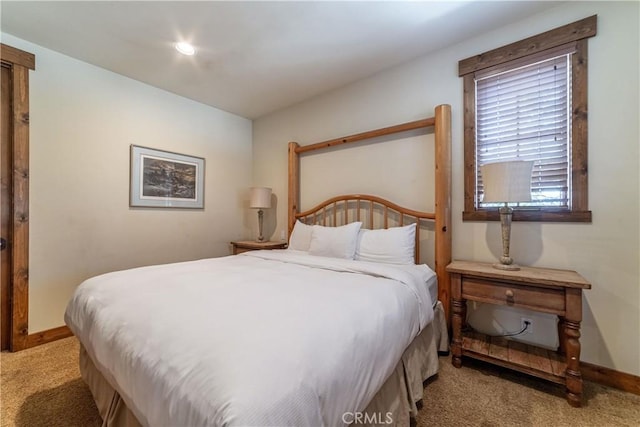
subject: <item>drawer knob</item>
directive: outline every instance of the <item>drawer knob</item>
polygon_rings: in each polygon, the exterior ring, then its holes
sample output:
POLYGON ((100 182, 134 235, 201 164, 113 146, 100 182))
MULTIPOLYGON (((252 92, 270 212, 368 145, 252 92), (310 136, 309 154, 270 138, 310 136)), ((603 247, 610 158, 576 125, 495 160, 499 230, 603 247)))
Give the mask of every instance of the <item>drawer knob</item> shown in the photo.
POLYGON ((513 298, 514 294, 512 290, 511 289, 507 289, 509 290, 506 290, 505 294, 507 298, 513 298))

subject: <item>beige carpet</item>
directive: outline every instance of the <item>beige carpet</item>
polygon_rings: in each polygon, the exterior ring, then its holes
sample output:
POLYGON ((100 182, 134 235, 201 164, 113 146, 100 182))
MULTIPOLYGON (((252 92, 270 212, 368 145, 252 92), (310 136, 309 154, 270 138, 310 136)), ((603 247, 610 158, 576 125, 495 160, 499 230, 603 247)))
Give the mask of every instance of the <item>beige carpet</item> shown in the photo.
POLYGON ((78 365, 79 344, 76 337, 72 337, 16 353, 1 353, 0 358, 1 375, 0 404, 2 426, 22 426, 26 427, 51 426, 101 426, 101 421, 89 390, 80 376, 78 365))
MULTIPOLYGON (((422 407, 415 424, 420 427, 453 426, 640 426, 640 396, 585 382, 584 393, 584 408, 571 408, 565 401, 561 387, 516 373, 465 359, 463 369, 452 368, 449 357, 442 357, 440 374, 428 382, 422 407)), ((101 422, 89 391, 79 376, 78 366, 78 341, 73 337, 17 353, 2 353, 0 357, 1 372, 0 405, 3 426, 66 426, 99 426, 101 422)))

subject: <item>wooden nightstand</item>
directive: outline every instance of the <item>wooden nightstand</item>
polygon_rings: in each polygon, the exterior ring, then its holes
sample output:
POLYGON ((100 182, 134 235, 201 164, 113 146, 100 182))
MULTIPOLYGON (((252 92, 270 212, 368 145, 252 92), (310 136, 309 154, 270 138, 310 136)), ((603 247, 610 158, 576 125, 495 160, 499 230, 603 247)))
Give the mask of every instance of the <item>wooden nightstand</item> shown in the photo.
POLYGON ((287 249, 287 242, 275 242, 271 241, 267 242, 245 241, 236 241, 231 243, 233 247, 233 256, 244 252, 256 250, 287 249))
POLYGON ((455 367, 461 367, 463 355, 499 365, 565 385, 569 405, 581 407, 582 381, 580 370, 580 324, 582 317, 582 290, 591 288, 590 284, 575 271, 523 267, 518 271, 506 271, 493 268, 491 264, 465 261, 454 261, 446 267, 451 276, 452 308, 452 362, 455 367), (560 344, 557 352, 499 337, 491 337, 476 332, 466 331, 466 300, 517 307, 559 315, 558 331, 560 344))

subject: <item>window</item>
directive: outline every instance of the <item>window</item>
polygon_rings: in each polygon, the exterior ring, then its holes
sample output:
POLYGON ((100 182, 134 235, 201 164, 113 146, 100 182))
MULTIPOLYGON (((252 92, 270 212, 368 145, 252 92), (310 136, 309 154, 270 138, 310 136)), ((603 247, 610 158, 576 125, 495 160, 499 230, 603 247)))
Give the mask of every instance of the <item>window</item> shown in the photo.
POLYGON ((496 204, 482 203, 483 190, 480 166, 492 162, 515 160, 531 160, 535 162, 532 177, 532 202, 515 204, 513 220, 544 221, 592 221, 587 202, 587 38, 596 34, 596 15, 588 18, 512 44, 460 61, 459 71, 464 80, 465 101, 465 203, 464 220, 499 220, 496 204))

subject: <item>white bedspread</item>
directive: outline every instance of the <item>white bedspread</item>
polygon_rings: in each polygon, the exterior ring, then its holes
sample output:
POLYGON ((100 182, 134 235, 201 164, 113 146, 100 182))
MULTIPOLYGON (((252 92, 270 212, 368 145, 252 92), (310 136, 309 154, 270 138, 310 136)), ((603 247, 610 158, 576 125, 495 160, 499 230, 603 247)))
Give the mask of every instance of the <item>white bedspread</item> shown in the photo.
POLYGON ((236 256, 146 267, 106 274, 89 279, 79 286, 67 308, 64 320, 82 343, 105 378, 114 386, 142 424, 150 426, 258 425, 332 426, 343 424, 342 413, 363 410, 394 368, 408 344, 433 317, 432 304, 424 281, 434 273, 425 266, 408 269, 362 262, 323 258, 287 251, 255 251, 236 256))

